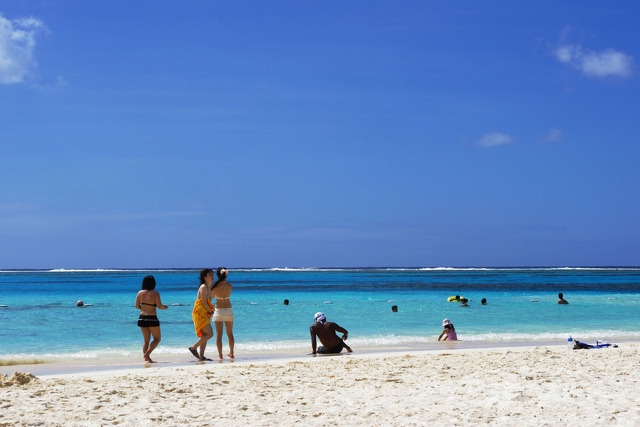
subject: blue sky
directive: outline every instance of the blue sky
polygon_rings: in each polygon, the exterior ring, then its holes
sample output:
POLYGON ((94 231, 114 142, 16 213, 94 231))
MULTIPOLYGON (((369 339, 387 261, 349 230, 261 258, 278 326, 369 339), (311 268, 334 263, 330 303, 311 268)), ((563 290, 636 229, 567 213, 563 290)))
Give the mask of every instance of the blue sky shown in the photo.
POLYGON ((0 7, 0 268, 234 267, 467 266, 553 266, 640 265, 640 140, 638 2, 554 1, 406 1, 243 1, 235 2, 26 1, 6 2, 0 7))

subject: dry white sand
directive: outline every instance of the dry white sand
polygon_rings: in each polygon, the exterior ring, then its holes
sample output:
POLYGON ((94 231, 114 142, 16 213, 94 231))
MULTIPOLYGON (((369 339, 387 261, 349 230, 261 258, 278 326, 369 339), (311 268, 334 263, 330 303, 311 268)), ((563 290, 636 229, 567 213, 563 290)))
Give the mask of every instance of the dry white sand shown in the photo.
POLYGON ((109 371, 37 378, 17 373, 10 377, 0 376, 0 426, 17 425, 207 425, 224 426, 247 425, 339 425, 465 425, 475 423, 489 423, 503 425, 640 425, 639 344, 633 343, 614 348, 571 351, 564 346, 375 354, 323 357, 250 363, 209 363, 184 367, 155 367, 143 370, 109 371))

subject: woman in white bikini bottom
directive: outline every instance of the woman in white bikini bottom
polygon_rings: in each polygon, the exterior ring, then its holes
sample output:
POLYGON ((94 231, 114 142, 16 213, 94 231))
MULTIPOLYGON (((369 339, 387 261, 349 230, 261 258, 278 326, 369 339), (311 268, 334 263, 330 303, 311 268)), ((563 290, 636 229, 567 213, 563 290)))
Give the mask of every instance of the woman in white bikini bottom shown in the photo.
POLYGON ((217 322, 230 322, 234 321, 234 318, 232 308, 217 308, 214 313, 212 319, 212 321, 217 322))
POLYGON ((232 285, 226 281, 228 270, 223 267, 219 267, 216 273, 218 277, 216 281, 212 286, 212 291, 216 299, 216 305, 214 314, 212 318, 216 329, 216 344, 218 351, 220 360, 223 360, 223 348, 222 341, 223 327, 226 331, 229 343, 229 350, 228 357, 234 359, 234 345, 235 341, 233 335, 233 324, 234 318, 231 306, 230 297, 232 290, 232 285))

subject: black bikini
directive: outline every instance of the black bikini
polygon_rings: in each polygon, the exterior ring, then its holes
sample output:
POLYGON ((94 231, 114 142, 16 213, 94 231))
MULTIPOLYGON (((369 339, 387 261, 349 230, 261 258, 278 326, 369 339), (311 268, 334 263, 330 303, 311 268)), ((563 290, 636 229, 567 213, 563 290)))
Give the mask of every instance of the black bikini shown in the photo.
MULTIPOLYGON (((140 327, 155 327, 160 326, 160 324, 158 319, 156 315, 142 315, 142 313, 139 317, 137 325, 140 327)), ((155 303, 153 304, 142 302, 141 301, 140 305, 146 305, 156 307, 158 306, 155 303)))
POLYGON ((155 327, 160 326, 159 320, 158 320, 157 316, 153 315, 140 315, 137 324, 140 327, 155 327))

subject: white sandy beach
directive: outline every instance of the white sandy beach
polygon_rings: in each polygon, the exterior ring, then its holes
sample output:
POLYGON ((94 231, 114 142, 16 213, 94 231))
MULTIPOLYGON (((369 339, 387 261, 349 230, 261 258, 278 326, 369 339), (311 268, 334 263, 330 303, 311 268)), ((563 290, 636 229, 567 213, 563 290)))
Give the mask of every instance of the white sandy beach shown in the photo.
POLYGON ((614 348, 571 351, 565 346, 456 350, 350 355, 241 363, 215 362, 179 367, 155 366, 151 368, 36 377, 20 374, 0 377, 0 426, 19 425, 249 425, 388 425, 464 425, 476 423, 513 425, 640 425, 640 387, 638 376, 640 343, 627 343, 614 348))

